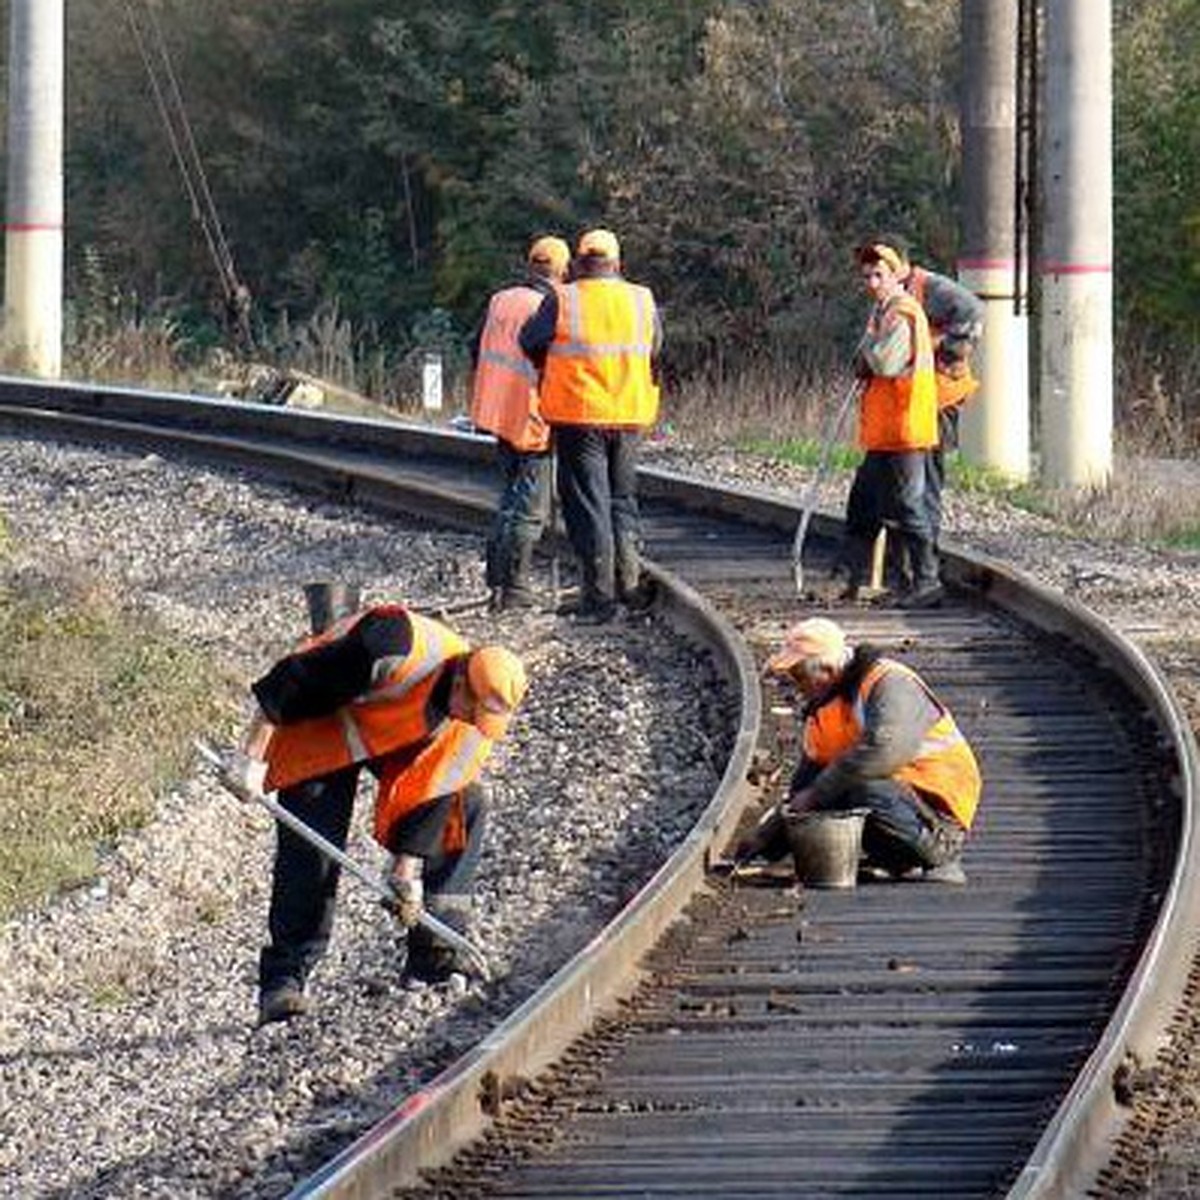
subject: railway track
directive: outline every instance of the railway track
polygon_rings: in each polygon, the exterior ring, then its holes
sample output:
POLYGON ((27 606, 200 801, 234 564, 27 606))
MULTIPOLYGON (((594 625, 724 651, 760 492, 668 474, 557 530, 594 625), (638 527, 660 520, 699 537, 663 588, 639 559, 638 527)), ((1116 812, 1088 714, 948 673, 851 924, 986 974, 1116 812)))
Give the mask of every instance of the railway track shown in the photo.
MULTIPOLYGON (((777 498, 711 488, 665 473, 646 472, 642 488, 648 551, 663 573, 669 616, 708 643, 743 700, 739 736, 721 788, 689 839, 610 930, 477 1048, 299 1188, 297 1195, 725 1196, 744 1195, 1028 1196, 1083 1195, 1125 1122, 1125 1105, 1160 1046, 1192 956, 1195 750, 1171 696, 1147 661, 1095 619, 995 564, 948 555, 952 599, 939 610, 913 614, 885 608, 832 609, 854 637, 900 651, 944 694, 979 753, 985 776, 984 806, 966 857, 970 886, 866 885, 848 894, 725 886, 704 872, 755 795, 746 780, 788 754, 771 711, 777 698, 760 694, 754 659, 798 612, 787 552, 796 512, 777 498)), ((180 397, 13 382, 0 386, 0 426, 217 458, 349 500, 474 527, 493 502, 488 446, 479 438, 180 397)), ((830 555, 833 522, 815 522, 813 577, 830 555)))

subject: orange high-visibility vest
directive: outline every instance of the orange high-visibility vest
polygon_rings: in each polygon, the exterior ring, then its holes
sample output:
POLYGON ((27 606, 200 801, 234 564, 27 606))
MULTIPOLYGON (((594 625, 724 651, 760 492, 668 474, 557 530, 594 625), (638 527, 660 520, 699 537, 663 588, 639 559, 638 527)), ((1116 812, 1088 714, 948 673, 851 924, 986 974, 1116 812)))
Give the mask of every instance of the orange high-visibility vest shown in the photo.
MULTIPOLYGON (((960 405, 980 388, 980 382, 974 375, 968 362, 963 360, 963 373, 957 376, 948 375, 935 363, 938 409, 942 410, 960 405)), ((912 267, 907 282, 907 292, 924 308, 928 272, 919 267, 912 267)), ((936 334, 931 326, 931 338, 936 334)))
MULTIPOLYGON (((428 710, 432 693, 450 659, 468 653, 468 644, 448 627, 398 606, 386 606, 386 611, 406 616, 411 624, 412 644, 406 655, 377 662, 374 679, 366 692, 331 714, 275 726, 265 753, 267 767, 265 786, 269 789, 286 787, 420 743, 431 736, 443 717, 428 710)), ((344 619, 304 644, 309 647, 332 641, 348 632, 364 615, 360 613, 344 619)))
POLYGON ((916 757, 897 771, 892 777, 919 790, 952 816, 965 830, 972 826, 981 793, 982 781, 974 754, 948 711, 914 671, 892 660, 880 659, 866 671, 855 697, 838 696, 809 715, 803 730, 804 755, 820 766, 827 765, 852 749, 862 738, 866 700, 875 684, 887 673, 901 673, 919 685, 941 714, 926 731, 916 757))
POLYGON ((536 369, 520 348, 518 337, 521 327, 538 310, 544 294, 531 286, 519 285, 499 291, 490 300, 473 381, 471 419, 475 426, 493 433, 520 451, 539 452, 546 450, 549 443, 549 430, 538 411, 538 379, 536 369))
POLYGON ((585 277, 558 289, 558 318, 553 341, 548 348, 540 398, 542 416, 552 424, 644 428, 653 424, 658 414, 659 390, 651 375, 651 358, 654 347, 656 306, 651 290, 616 277, 585 277))
POLYGON ((454 794, 454 805, 443 833, 442 848, 447 853, 459 853, 466 845, 465 815, 462 802, 462 790, 478 777, 495 743, 473 726, 460 720, 449 719, 439 728, 428 745, 422 748, 409 762, 385 762, 380 775, 374 820, 374 833, 377 841, 387 846, 395 826, 424 803, 445 795, 454 794))
POLYGON ((897 377, 872 376, 862 398, 858 444, 866 451, 905 451, 931 448, 938 444, 937 415, 937 394, 932 345, 927 318, 919 303, 910 295, 901 293, 888 303, 887 315, 897 312, 910 323, 913 346, 912 356, 905 374, 897 377))

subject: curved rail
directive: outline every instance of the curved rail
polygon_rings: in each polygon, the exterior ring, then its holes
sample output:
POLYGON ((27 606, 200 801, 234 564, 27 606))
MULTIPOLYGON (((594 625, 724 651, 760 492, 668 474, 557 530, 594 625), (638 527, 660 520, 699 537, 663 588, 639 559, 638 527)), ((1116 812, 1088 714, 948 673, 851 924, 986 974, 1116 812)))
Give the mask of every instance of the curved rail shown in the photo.
MULTIPOLYGON (((609 971, 618 959, 630 963, 651 944, 702 878, 706 852, 724 840, 746 795, 745 775, 757 737, 760 702, 749 653, 698 593, 663 571, 673 619, 692 625, 711 646, 743 700, 737 745, 719 791, 692 835, 612 927, 473 1052, 301 1188, 298 1195, 373 1195, 411 1179, 488 1121, 505 1080, 529 1076, 637 978, 614 983, 609 971)), ((1099 1040, 1008 1193, 1020 1198, 1081 1194, 1102 1165, 1125 1115, 1114 1093, 1114 1079, 1130 1060, 1148 1064, 1160 1048, 1194 953, 1199 902, 1195 828, 1196 746, 1177 703, 1151 662, 1098 618, 1005 567, 949 547, 944 557, 946 574, 955 586, 1045 632, 1081 646, 1151 713, 1166 771, 1173 775, 1178 834, 1169 881, 1138 960, 1099 1040)), ((491 506, 487 441, 424 428, 339 419, 239 404, 119 390, 0 381, 0 424, 128 444, 189 450, 379 507, 409 509, 440 523, 476 525, 491 506), (438 469, 406 468, 402 478, 383 460, 415 451, 424 459, 437 457, 438 469)), ((665 472, 645 471, 641 494, 697 512, 717 512, 790 534, 797 510, 775 496, 712 488, 665 472)), ((828 533, 833 524, 823 518, 814 529, 828 533)))

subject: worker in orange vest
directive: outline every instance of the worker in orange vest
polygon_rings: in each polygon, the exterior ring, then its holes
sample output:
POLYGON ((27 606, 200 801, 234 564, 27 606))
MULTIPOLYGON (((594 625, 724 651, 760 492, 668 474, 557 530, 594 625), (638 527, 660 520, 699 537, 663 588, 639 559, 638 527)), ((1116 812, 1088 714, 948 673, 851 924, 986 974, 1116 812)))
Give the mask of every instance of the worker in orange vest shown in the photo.
POLYGON ((894 250, 901 262, 900 277, 906 292, 920 304, 926 315, 933 344, 938 404, 938 444, 930 450, 927 465, 926 495, 933 540, 938 543, 942 521, 946 453, 954 451, 959 446, 959 420, 963 404, 978 390, 980 384, 972 369, 972 358, 982 336, 985 311, 983 302, 976 294, 956 280, 913 263, 908 240, 888 232, 872 239, 872 243, 885 245, 894 250))
POLYGON ((942 597, 937 554, 926 494, 928 452, 938 444, 937 388, 932 340, 927 319, 921 306, 903 288, 901 258, 889 245, 872 243, 858 248, 857 259, 864 284, 874 303, 856 353, 856 370, 865 383, 860 403, 859 445, 866 454, 853 479, 847 504, 842 565, 848 575, 845 598, 854 598, 867 577, 874 539, 886 522, 902 539, 912 573, 910 590, 900 600, 905 607, 924 607, 940 603, 942 597))
POLYGON ((802 755, 783 801, 766 812, 753 832, 735 851, 736 862, 760 856, 775 860, 788 854, 787 822, 809 813, 866 810, 863 834, 864 869, 874 878, 918 877, 937 882, 965 883, 962 848, 976 816, 982 785, 976 758, 947 707, 914 670, 868 646, 850 647, 843 629, 829 618, 817 617, 800 621, 788 630, 782 646, 767 662, 767 672, 792 684, 802 698, 802 755))
POLYGON ((529 607, 535 602, 530 577, 534 548, 544 528, 549 508, 550 432, 538 409, 538 371, 519 346, 518 335, 523 325, 538 308, 544 296, 565 279, 570 260, 570 248, 561 238, 547 236, 537 238, 528 250, 526 278, 493 294, 486 315, 472 346, 473 375, 471 418, 476 428, 495 434, 503 486, 486 544, 485 573, 492 611, 529 607))
MULTIPOLYGON (((461 931, 469 915, 471 882, 480 853, 487 801, 477 778, 497 739, 503 737, 526 689, 526 673, 519 657, 499 645, 473 649, 449 627, 398 604, 380 604, 340 616, 282 659, 251 686, 259 709, 228 772, 243 788, 277 790, 282 805, 339 848, 345 846, 361 769, 366 768, 378 781, 373 835, 393 856, 390 869, 402 923, 408 927, 404 977, 438 983, 461 967, 454 950, 417 923, 424 909, 461 931)), ((269 922, 270 942, 259 957, 260 1023, 286 1020, 306 1011, 305 983, 330 940, 340 868, 282 823, 278 826, 269 922)))
POLYGON ((540 398, 542 416, 553 428, 564 517, 581 572, 581 599, 575 617, 580 623, 603 624, 615 618, 619 601, 632 611, 646 610, 653 601, 653 589, 642 576, 637 491, 637 460, 641 437, 657 418, 659 403, 656 363, 662 339, 659 311, 651 290, 622 278, 619 239, 608 229, 591 229, 578 239, 573 280, 547 297, 520 333, 521 347, 543 370, 540 398))

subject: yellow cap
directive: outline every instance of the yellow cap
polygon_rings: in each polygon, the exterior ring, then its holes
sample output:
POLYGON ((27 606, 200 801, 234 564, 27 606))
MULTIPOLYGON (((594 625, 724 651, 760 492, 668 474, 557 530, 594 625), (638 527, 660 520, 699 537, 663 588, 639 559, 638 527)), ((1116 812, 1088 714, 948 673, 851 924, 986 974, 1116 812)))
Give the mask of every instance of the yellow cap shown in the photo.
POLYGON ((620 246, 616 235, 606 229, 599 228, 587 231, 581 235, 577 249, 578 257, 593 256, 602 257, 616 262, 620 262, 620 246))
POLYGON ((471 653, 467 665, 467 682, 475 701, 473 724, 487 737, 494 740, 503 737, 515 710, 523 697, 527 687, 526 672, 520 659, 506 648, 499 646, 485 646, 471 653))
POLYGON ((538 237, 531 245, 528 254, 528 262, 532 265, 543 265, 549 267, 554 276, 560 278, 565 276, 571 258, 569 246, 563 239, 552 236, 538 237))
POLYGON ((798 622, 787 631, 782 647, 767 661, 767 670, 773 673, 786 673, 800 663, 811 660, 826 664, 834 664, 845 658, 846 636, 840 626, 828 618, 815 617, 798 622))

